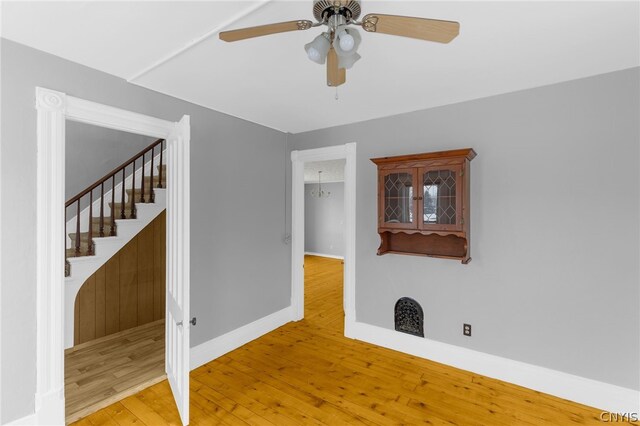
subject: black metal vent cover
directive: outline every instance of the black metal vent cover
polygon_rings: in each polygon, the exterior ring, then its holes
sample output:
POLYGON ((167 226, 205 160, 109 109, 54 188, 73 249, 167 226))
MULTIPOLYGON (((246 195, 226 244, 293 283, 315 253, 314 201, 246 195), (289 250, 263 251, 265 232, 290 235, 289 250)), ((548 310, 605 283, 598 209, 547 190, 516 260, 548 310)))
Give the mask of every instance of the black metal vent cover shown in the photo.
POLYGON ((424 328, 423 330, 424 317, 423 310, 418 302, 408 297, 403 297, 398 300, 395 305, 395 330, 409 334, 424 337, 424 328))

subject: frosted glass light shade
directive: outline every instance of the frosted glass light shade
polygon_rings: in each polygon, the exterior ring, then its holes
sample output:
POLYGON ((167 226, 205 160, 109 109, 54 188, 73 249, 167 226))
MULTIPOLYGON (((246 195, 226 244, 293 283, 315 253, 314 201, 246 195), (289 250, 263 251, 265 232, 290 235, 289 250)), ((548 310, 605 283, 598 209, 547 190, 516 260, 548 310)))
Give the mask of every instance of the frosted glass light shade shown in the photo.
POLYGON ((358 61, 362 57, 357 53, 353 53, 352 55, 348 56, 339 56, 338 59, 338 66, 339 68, 350 69, 353 65, 354 63, 358 61))
POLYGON ((325 32, 316 37, 313 41, 305 45, 305 50, 309 59, 314 62, 320 64, 324 64, 326 60, 327 55, 330 48, 330 42, 325 32))

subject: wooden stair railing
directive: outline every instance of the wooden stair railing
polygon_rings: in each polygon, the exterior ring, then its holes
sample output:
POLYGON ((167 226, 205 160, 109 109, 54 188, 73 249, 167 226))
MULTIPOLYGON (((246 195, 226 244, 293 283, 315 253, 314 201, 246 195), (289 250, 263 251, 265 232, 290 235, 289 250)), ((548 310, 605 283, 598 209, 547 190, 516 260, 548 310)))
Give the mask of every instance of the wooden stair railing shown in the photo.
POLYGON ((105 237, 104 198, 104 184, 111 181, 111 189, 110 216, 108 236, 116 236, 115 222, 116 218, 116 209, 119 208, 117 219, 136 219, 136 203, 155 202, 154 187, 163 189, 163 155, 164 139, 159 139, 72 198, 65 203, 65 236, 67 236, 66 221, 66 213, 69 207, 76 205, 76 215, 75 234, 72 234, 74 246, 71 250, 65 250, 65 275, 69 276, 69 265, 66 259, 70 257, 89 256, 94 255, 94 246, 93 242, 94 224, 96 224, 98 237, 105 237), (81 203, 88 195, 89 201, 89 218, 88 231, 86 235, 86 242, 83 246, 81 227, 81 203), (140 190, 136 189, 135 179, 136 163, 141 159, 142 165, 142 176, 140 190), (99 218, 93 218, 94 194, 99 188, 100 206, 99 218), (145 178, 145 158, 150 152, 151 158, 150 176, 148 180, 148 193, 146 188, 147 182, 145 178), (116 204, 116 177, 120 172, 122 176, 122 181, 120 199, 120 203, 116 204), (154 181, 153 172, 156 148, 159 148, 158 180, 154 181), (130 191, 126 189, 126 171, 128 167, 132 168, 132 183, 130 191), (129 192, 129 200, 128 216, 125 200, 125 192, 129 192), (135 201, 138 195, 140 200, 135 201))

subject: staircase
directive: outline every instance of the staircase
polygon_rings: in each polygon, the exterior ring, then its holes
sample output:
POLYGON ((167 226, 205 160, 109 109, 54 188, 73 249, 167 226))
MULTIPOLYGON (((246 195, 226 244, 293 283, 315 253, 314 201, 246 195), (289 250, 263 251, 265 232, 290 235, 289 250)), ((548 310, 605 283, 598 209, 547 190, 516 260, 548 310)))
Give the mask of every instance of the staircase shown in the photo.
POLYGON ((67 235, 65 257, 65 348, 73 347, 74 307, 77 294, 84 282, 166 208, 166 166, 163 162, 165 140, 158 140, 77 195, 66 202, 66 215, 65 234, 67 235))

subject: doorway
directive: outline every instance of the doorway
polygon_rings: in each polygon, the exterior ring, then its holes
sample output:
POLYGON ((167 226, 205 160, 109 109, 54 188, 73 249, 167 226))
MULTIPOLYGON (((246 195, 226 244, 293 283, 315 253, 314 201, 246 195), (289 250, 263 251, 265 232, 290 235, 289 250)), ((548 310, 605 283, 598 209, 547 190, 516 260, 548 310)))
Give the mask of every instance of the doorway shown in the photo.
POLYGON ((36 289, 37 305, 37 375, 34 424, 63 424, 65 420, 64 380, 65 256, 65 124, 67 120, 163 139, 167 141, 167 160, 166 283, 165 338, 167 343, 165 351, 165 369, 183 424, 188 424, 189 416, 189 257, 189 208, 189 166, 190 120, 185 114, 179 122, 171 122, 69 96, 63 93, 43 88, 35 87, 37 118, 37 251, 36 289))
MULTIPOLYGON (((166 240, 166 212, 162 211, 120 249, 104 263, 96 261, 97 270, 86 279, 79 289, 74 302, 65 304, 65 309, 72 311, 73 324, 65 324, 66 329, 72 332, 72 346, 65 350, 65 416, 67 424, 71 423, 138 392, 165 379, 165 354, 166 240)), ((140 206, 136 208, 147 210, 159 210, 163 208, 160 191, 156 189, 156 205, 140 206)))
POLYGON ((305 319, 316 326, 333 330, 343 334, 344 319, 343 286, 344 242, 344 171, 346 159, 316 162, 306 162, 304 170, 305 188, 305 261, 304 265, 305 295, 305 319))
POLYGON ((305 316, 305 265, 305 182, 304 173, 306 164, 317 162, 337 160, 344 160, 344 225, 343 229, 344 247, 343 297, 344 317, 344 335, 351 338, 351 331, 356 319, 355 304, 355 254, 356 196, 356 143, 348 144, 316 149, 295 151, 291 152, 292 166, 292 305, 295 320, 302 320, 305 316))

